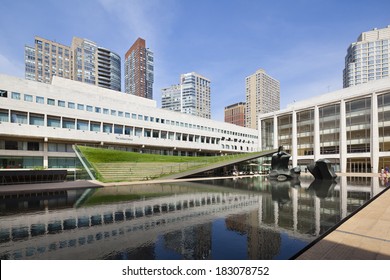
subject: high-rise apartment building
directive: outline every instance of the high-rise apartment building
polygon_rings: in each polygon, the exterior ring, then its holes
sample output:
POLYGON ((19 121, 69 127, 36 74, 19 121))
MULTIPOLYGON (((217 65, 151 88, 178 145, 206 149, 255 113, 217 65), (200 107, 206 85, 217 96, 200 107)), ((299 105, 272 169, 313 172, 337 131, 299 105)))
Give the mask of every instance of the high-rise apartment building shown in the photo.
POLYGON ((259 115, 279 110, 280 108, 280 82, 267 74, 263 69, 259 69, 253 74, 247 77, 246 78, 246 127, 257 129, 258 127, 258 119, 259 115))
POLYGON ((35 47, 25 46, 25 78, 29 80, 33 80, 50 84, 52 76, 57 75, 55 76, 71 79, 72 75, 71 70, 71 60, 72 62, 71 48, 68 46, 36 36, 35 39, 35 47))
POLYGON ((153 52, 146 48, 146 44, 144 39, 138 38, 135 42, 125 54, 125 91, 126 93, 150 99, 153 99, 154 66, 154 59, 153 52))
POLYGON ((178 112, 182 112, 181 101, 181 85, 179 84, 177 85, 173 85, 169 87, 165 88, 162 89, 162 104, 161 104, 163 109, 167 109, 178 112))
POLYGON ((234 124, 245 127, 245 112, 246 106, 245 102, 238 102, 240 103, 233 104, 226 107, 225 106, 224 113, 224 120, 225 122, 234 124))
POLYGON ((39 37, 35 37, 35 47, 25 46, 25 79, 34 80, 46 83, 50 83, 53 76, 57 76, 119 91, 121 90, 121 65, 120 56, 110 50, 100 47, 95 43, 90 40, 74 37, 71 46, 64 45, 39 37))
POLYGON ((182 74, 180 78, 180 84, 162 89, 162 108, 210 119, 211 117, 210 85, 210 80, 194 72, 182 74))
POLYGON ((390 37, 390 24, 386 28, 380 29, 374 29, 371 31, 361 33, 356 42, 354 42, 349 46, 345 60, 345 67, 343 71, 343 88, 369 82, 368 81, 380 79, 389 76, 390 37))

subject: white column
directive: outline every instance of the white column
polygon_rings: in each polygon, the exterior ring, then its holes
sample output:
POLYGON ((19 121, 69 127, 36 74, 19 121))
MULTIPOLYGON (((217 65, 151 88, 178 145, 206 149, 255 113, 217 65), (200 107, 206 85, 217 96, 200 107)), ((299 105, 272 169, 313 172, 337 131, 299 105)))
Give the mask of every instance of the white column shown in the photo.
POLYGON ((261 151, 263 150, 262 143, 262 127, 261 123, 262 123, 260 118, 259 116, 258 125, 258 150, 261 151))
POLYGON ((276 149, 277 149, 279 145, 278 144, 278 119, 276 115, 274 115, 273 132, 273 148, 276 149))
POLYGON ((291 150, 292 158, 292 167, 296 167, 297 165, 297 121, 296 112, 294 109, 292 112, 292 152, 291 150))
POLYGON ((46 137, 44 138, 43 149, 43 166, 45 169, 48 168, 48 138, 46 137))
POLYGON ((314 148, 313 146, 314 152, 314 161, 315 161, 319 160, 321 156, 320 153, 320 133, 319 114, 319 110, 318 106, 315 106, 314 109, 314 148))
POLYGON ((378 116, 378 105, 376 93, 374 92, 371 97, 371 126, 370 131, 371 137, 370 141, 371 157, 371 165, 372 169, 371 171, 375 173, 379 172, 379 145, 378 116))
POLYGON ((346 116, 346 107, 345 109, 346 104, 344 100, 345 99, 342 99, 340 105, 340 127, 339 131, 340 141, 339 147, 340 151, 340 172, 345 173, 347 169, 347 145, 346 116))

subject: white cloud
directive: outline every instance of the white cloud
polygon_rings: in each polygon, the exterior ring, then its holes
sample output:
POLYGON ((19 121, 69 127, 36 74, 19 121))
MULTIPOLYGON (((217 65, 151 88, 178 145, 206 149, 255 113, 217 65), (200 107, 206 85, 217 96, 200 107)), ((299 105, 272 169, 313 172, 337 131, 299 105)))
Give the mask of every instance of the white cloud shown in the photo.
POLYGON ((23 77, 24 77, 24 65, 22 65, 18 62, 14 61, 12 61, 6 57, 4 55, 0 54, 0 73, 12 76, 23 77))

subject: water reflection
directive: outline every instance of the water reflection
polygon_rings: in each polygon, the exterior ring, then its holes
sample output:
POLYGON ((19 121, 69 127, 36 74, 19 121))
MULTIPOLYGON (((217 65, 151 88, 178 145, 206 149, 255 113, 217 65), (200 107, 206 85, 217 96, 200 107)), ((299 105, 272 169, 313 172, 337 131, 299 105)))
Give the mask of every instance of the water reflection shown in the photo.
POLYGON ((338 182, 316 181, 303 177, 300 181, 270 182, 262 177, 247 178, 206 181, 194 183, 156 184, 100 189, 87 195, 79 193, 68 197, 65 203, 58 203, 58 197, 43 197, 36 202, 26 204, 24 198, 12 198, 12 204, 6 199, 1 201, 0 234, 0 259, 287 259, 348 215, 354 211, 384 188, 377 179, 357 179, 342 177, 338 182))

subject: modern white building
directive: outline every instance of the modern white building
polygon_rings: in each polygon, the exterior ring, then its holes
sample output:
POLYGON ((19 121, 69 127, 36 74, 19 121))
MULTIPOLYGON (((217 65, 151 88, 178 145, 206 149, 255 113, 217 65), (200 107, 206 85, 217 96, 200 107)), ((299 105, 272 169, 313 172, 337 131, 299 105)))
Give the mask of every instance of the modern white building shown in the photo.
POLYGON ((162 108, 165 109, 210 119, 211 117, 211 107, 210 84, 210 80, 201 75, 194 72, 183 74, 180 77, 180 84, 162 89, 162 108))
POLYGON ((259 115, 270 112, 280 110, 280 85, 279 81, 273 78, 266 73, 263 69, 259 69, 253 74, 247 77, 245 81, 246 91, 246 102, 245 123, 246 127, 249 127, 254 129, 258 129, 258 119, 259 115))
POLYGON ((343 86, 348 87, 361 84, 373 80, 381 79, 389 76, 390 37, 390 24, 386 28, 378 29, 376 28, 370 31, 361 33, 356 42, 354 42, 349 46, 345 60, 345 67, 343 71, 343 86))
POLYGON ((292 166, 299 166, 304 170, 306 166, 321 158, 329 159, 333 164, 336 171, 347 172, 380 172, 382 167, 390 166, 390 77, 351 87, 306 100, 294 103, 286 108, 272 113, 264 114, 259 117, 259 139, 261 149, 269 149, 283 146, 286 151, 291 154, 292 166))
POLYGON ((258 131, 226 123, 157 108, 156 101, 54 76, 51 84, 47 84, 0 74, 0 168, 31 168, 35 166, 41 166, 49 168, 70 168, 75 166, 76 157, 72 147, 73 143, 107 147, 123 150, 171 155, 217 155, 259 151, 258 131))

